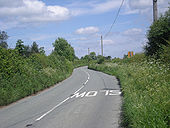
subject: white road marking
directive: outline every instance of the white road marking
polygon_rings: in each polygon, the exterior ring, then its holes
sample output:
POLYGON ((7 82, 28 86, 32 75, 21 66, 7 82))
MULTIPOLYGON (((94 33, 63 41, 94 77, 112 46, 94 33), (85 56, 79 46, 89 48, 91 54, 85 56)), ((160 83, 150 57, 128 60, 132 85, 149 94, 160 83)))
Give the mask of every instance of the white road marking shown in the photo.
POLYGON ((98 92, 96 91, 90 91, 84 96, 88 97, 92 97, 96 96, 98 92))
POLYGON ((83 86, 78 89, 78 90, 74 92, 74 94, 78 93, 84 86, 83 84, 83 86))
POLYGON ((107 96, 117 96, 121 94, 122 93, 118 90, 102 90, 98 91, 92 91, 86 92, 86 91, 82 93, 77 93, 79 92, 75 93, 74 92, 74 96, 73 94, 70 98, 74 98, 75 96, 75 98, 82 97, 80 98, 87 97, 92 97, 97 96, 99 92, 104 92, 104 95, 107 96))
MULTIPOLYGON (((69 97, 68 97, 64 100, 58 104, 48 111, 34 121, 38 121, 45 117, 47 115, 55 109, 61 105, 68 100, 76 95, 77 98, 77 94, 79 98, 78 92, 83 88, 84 88, 84 85, 86 85, 90 77, 89 73, 83 70, 88 76, 88 78, 85 83, 84 83, 82 87, 81 87, 77 90, 75 91, 73 96, 69 97)), ((86 92, 85 92, 83 96, 82 94, 79 96, 83 97, 84 96, 86 92)))
POLYGON ((88 75, 88 80, 90 78, 90 74, 86 71, 82 70, 88 75))
POLYGON ((115 95, 121 95, 119 93, 121 92, 118 90, 110 90, 109 93, 110 96, 115 95))
POLYGON ((120 95, 122 93, 118 90, 100 90, 100 92, 105 92, 105 96, 109 96, 107 95, 111 96, 116 95, 120 95))
POLYGON ((85 92, 81 93, 82 94, 77 93, 70 97, 71 98, 76 97, 76 98, 80 97, 84 97, 86 93, 87 92, 85 92))
POLYGON ((69 99, 71 98, 69 97, 67 98, 58 104, 48 111, 38 118, 35 120, 38 121, 40 120, 48 114, 61 105, 69 99))
POLYGON ((89 80, 85 80, 87 81, 83 84, 86 85, 88 81, 89 80))
POLYGON ((100 92, 105 92, 105 96, 107 96, 109 94, 109 90, 100 90, 100 92))
POLYGON ((83 70, 88 76, 87 80, 82 84, 85 85, 86 85, 90 78, 90 75, 87 71, 83 70))

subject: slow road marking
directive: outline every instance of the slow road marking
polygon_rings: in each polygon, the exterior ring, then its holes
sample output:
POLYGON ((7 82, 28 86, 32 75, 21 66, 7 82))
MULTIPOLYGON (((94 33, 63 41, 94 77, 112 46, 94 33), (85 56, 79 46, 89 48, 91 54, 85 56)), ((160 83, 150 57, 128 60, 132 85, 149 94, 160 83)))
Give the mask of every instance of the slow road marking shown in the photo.
POLYGON ((98 95, 98 93, 103 93, 105 97, 106 96, 116 96, 121 94, 122 93, 118 90, 101 90, 99 91, 91 91, 79 93, 77 92, 78 93, 74 93, 74 95, 73 95, 69 98, 73 98, 76 97, 74 98, 83 97, 93 97, 98 95))

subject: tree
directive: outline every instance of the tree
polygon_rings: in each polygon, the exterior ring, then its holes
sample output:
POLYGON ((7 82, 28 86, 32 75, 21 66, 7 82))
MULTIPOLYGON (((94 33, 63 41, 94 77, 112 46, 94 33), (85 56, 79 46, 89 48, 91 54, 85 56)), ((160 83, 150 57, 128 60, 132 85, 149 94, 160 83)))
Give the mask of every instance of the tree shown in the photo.
POLYGON ((162 47, 163 45, 167 46, 169 44, 164 40, 169 40, 170 38, 170 7, 169 10, 163 15, 155 22, 151 25, 149 30, 147 34, 148 41, 147 44, 144 49, 145 50, 145 54, 148 56, 154 56, 159 57, 159 55, 161 52, 163 48, 162 47))
POLYGON ((8 45, 6 41, 8 38, 9 37, 5 31, 0 31, 0 45, 2 48, 6 48, 7 50, 8 46, 8 45))
POLYGON ((45 55, 45 52, 44 47, 40 47, 39 49, 39 53, 43 55, 45 55))
POLYGON ((128 55, 124 54, 123 59, 124 59, 128 58, 128 55))
POLYGON ((90 59, 94 60, 98 59, 96 57, 96 53, 95 52, 91 52, 90 55, 90 59))
POLYGON ((57 38, 53 44, 55 54, 56 52, 59 56, 63 56, 67 59, 71 61, 73 61, 75 57, 75 55, 73 47, 71 47, 71 45, 67 42, 68 41, 63 38, 58 38, 58 40, 57 38))
POLYGON ((108 56, 104 58, 107 60, 111 60, 111 56, 108 56))
POLYGON ((23 41, 19 39, 16 44, 15 50, 16 48, 17 50, 19 53, 19 54, 23 56, 24 54, 24 50, 25 46, 23 44, 24 42, 23 41))
POLYGON ((102 64, 104 61, 105 59, 106 58, 101 55, 98 55, 97 58, 97 62, 98 64, 102 64))
POLYGON ((24 46, 24 48, 23 52, 24 50, 23 54, 25 57, 29 57, 31 54, 31 48, 29 46, 28 44, 28 46, 24 46))
POLYGON ((33 42, 32 46, 31 47, 31 53, 39 53, 39 51, 38 46, 36 42, 33 42))

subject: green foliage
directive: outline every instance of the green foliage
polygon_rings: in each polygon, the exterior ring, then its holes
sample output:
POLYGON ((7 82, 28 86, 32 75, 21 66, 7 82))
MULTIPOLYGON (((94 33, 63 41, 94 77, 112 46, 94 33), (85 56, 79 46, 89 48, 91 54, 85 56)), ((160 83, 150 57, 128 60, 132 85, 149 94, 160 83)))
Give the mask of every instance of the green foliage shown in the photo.
POLYGON ((31 47, 31 53, 35 54, 33 53, 39 53, 39 49, 37 43, 35 42, 34 41, 31 47))
POLYGON ((164 14, 166 15, 163 15, 155 22, 151 25, 147 35, 148 40, 147 44, 144 49, 145 49, 145 54, 148 56, 154 56, 158 58, 160 54, 162 51, 162 46, 165 45, 166 47, 167 43, 165 40, 169 40, 170 38, 170 7, 169 10, 164 14))
POLYGON ((40 47, 39 49, 39 53, 43 55, 45 55, 45 52, 44 47, 40 47))
POLYGON ((73 61, 75 57, 75 55, 73 47, 71 47, 71 45, 63 38, 59 38, 56 40, 55 41, 53 44, 54 48, 54 52, 58 54, 59 56, 63 56, 67 59, 71 61, 73 61))
POLYGON ((73 63, 63 57, 53 53, 48 56, 43 55, 38 53, 32 55, 28 57, 23 56, 19 55, 24 52, 18 49, 23 47, 22 42, 18 40, 17 49, 12 50, 12 49, 5 50, 7 49, 5 49, 0 47, 0 106, 6 105, 9 104, 26 96, 37 93, 39 91, 49 87, 62 80, 66 78, 71 74, 73 70, 73 63))
POLYGON ((91 52, 89 56, 91 60, 96 60, 97 59, 96 54, 95 52, 91 52))
POLYGON ((103 56, 99 55, 97 58, 97 62, 98 64, 102 64, 104 61, 105 60, 103 56))
POLYGON ((44 47, 42 47, 38 48, 38 46, 36 42, 33 42, 32 46, 30 48, 29 44, 28 46, 24 45, 24 42, 22 40, 18 40, 16 44, 15 50, 16 49, 18 51, 21 56, 25 57, 29 57, 33 54, 35 54, 39 53, 43 55, 45 55, 44 47))
POLYGON ((15 50, 16 49, 17 50, 19 54, 23 56, 24 54, 24 44, 22 43, 25 43, 21 40, 18 40, 16 44, 15 50))
POLYGON ((80 67, 83 66, 87 66, 88 64, 88 60, 82 59, 78 60, 80 59, 75 59, 73 63, 74 64, 74 68, 80 67))
POLYGON ((169 118, 170 110, 170 104, 169 100, 170 94, 170 85, 169 87, 170 81, 170 69, 168 66, 157 60, 145 58, 144 54, 138 54, 133 57, 128 59, 128 64, 127 61, 123 59, 117 59, 112 61, 114 62, 107 64, 109 63, 101 64, 102 65, 96 64, 90 64, 89 68, 107 73, 111 75, 114 75, 120 79, 121 87, 123 94, 123 104, 122 108, 123 114, 122 120, 123 119, 122 123, 123 127, 134 128, 168 128, 170 124, 169 125, 170 116, 169 118))
POLYGON ((0 31, 0 47, 5 48, 7 49, 8 47, 8 45, 6 41, 8 38, 9 37, 5 31, 0 31))
POLYGON ((25 46, 24 44, 23 50, 23 54, 25 57, 29 57, 31 54, 31 48, 29 46, 25 46))
POLYGON ((111 56, 108 56, 104 58, 107 60, 111 60, 112 59, 111 56))
POLYGON ((81 57, 81 60, 87 60, 88 62, 89 57, 90 59, 89 55, 85 55, 84 57, 81 57))
POLYGON ((170 41, 167 41, 168 45, 164 46, 166 45, 162 46, 162 50, 163 48, 161 55, 160 53, 160 57, 161 61, 162 61, 166 64, 170 64, 170 41))
POLYGON ((62 38, 58 38, 54 44, 53 44, 55 47, 55 51, 53 52, 48 56, 45 55, 45 52, 43 47, 38 48, 38 45, 34 41, 31 47, 27 46, 25 46, 23 41, 22 40, 18 40, 16 44, 16 48, 14 50, 10 49, 7 49, 0 47, 0 106, 7 105, 29 95, 37 93, 39 91, 49 87, 67 78, 72 73, 73 69, 73 68, 81 66, 87 65, 87 61, 79 60, 74 54, 74 50, 67 42, 67 41, 62 38), (74 61, 71 60, 76 60, 74 61))

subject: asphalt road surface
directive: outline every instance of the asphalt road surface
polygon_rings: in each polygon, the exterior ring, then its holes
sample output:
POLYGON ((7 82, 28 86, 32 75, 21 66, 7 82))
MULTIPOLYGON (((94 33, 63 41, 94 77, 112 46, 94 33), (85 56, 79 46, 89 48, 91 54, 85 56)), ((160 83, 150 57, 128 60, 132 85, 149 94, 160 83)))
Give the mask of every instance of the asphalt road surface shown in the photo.
POLYGON ((119 126, 120 109, 121 103, 121 98, 120 94, 121 94, 118 82, 115 77, 99 72, 90 70, 86 67, 82 67, 74 70, 72 76, 60 83, 34 96, 30 96, 8 106, 0 109, 0 128, 118 128, 119 126))

